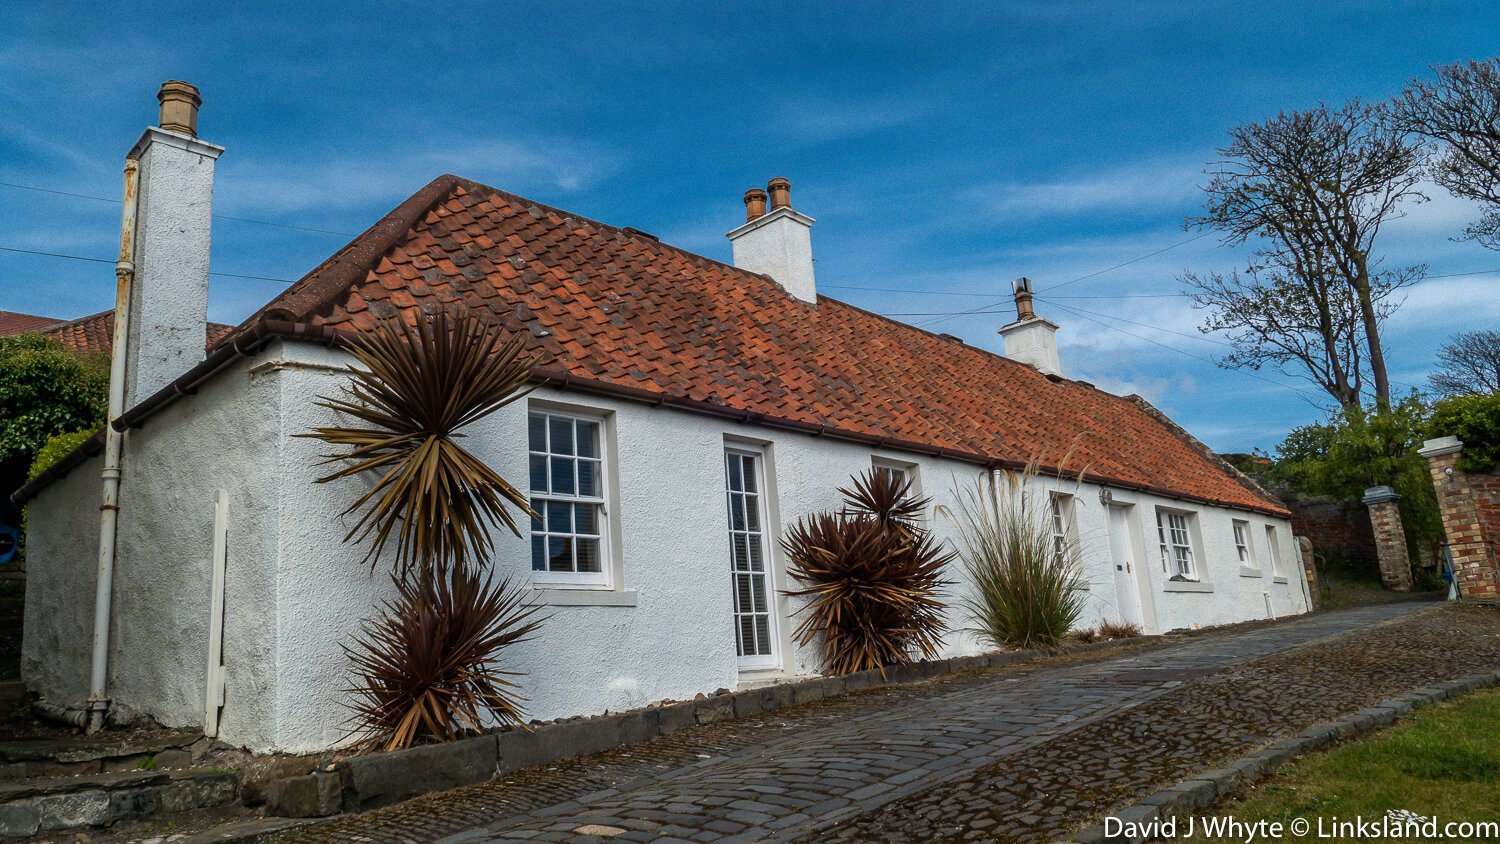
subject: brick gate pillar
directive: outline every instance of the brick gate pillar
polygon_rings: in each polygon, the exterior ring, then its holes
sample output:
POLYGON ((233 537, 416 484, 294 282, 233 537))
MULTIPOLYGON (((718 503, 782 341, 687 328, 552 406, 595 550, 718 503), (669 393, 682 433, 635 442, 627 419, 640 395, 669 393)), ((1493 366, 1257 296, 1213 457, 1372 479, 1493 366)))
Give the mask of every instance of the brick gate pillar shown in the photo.
POLYGON ((1412 586, 1409 556, 1403 527, 1397 504, 1400 497, 1389 485, 1367 488, 1363 501, 1367 505, 1376 541, 1379 566, 1382 582, 1386 590, 1409 591, 1412 586))
POLYGON ((1470 600, 1495 600, 1500 597, 1500 580, 1497 576, 1496 560, 1492 559, 1486 541, 1469 476, 1456 464, 1464 444, 1456 437, 1449 436, 1426 441, 1419 452, 1428 462, 1461 597, 1470 600))
POLYGON ((1305 536, 1298 536, 1296 539, 1309 593, 1310 609, 1317 609, 1321 602, 1320 586, 1318 581, 1314 558, 1314 548, 1310 539, 1305 536))

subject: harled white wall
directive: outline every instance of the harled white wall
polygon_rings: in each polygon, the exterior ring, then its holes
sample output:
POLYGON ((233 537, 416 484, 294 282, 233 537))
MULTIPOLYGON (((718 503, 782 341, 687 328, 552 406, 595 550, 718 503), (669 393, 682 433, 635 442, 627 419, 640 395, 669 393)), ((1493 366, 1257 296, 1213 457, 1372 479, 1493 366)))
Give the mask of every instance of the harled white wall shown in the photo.
MULTIPOLYGON (((252 361, 242 362, 133 432, 128 456, 113 678, 117 699, 172 725, 200 724, 205 670, 213 490, 231 490, 231 536, 225 648, 229 682, 221 737, 259 751, 312 752, 346 740, 348 663, 341 649, 390 590, 387 560, 373 570, 361 562, 364 547, 342 542, 351 520, 339 515, 369 481, 354 479, 319 485, 321 442, 292 437, 336 418, 312 402, 346 384, 342 354, 308 344, 274 343, 252 361)), ((916 466, 922 491, 938 505, 953 507, 955 488, 974 484, 981 470, 971 464, 898 453, 573 392, 545 389, 468 429, 465 445, 519 485, 527 478, 526 405, 539 402, 605 414, 611 446, 619 583, 595 605, 558 605, 555 594, 542 596, 549 617, 535 639, 514 647, 504 658, 518 671, 529 716, 542 719, 623 709, 742 683, 734 653, 723 469, 726 439, 763 445, 772 487, 772 528, 778 533, 808 513, 840 505, 836 491, 880 456, 916 466)), ((1264 617, 1265 590, 1278 616, 1306 608, 1288 523, 1114 489, 1115 504, 1130 504, 1145 608, 1154 631, 1264 617), (1196 512, 1199 559, 1210 591, 1168 592, 1156 548, 1155 507, 1171 506, 1196 512), (1288 582, 1240 575, 1229 522, 1246 517, 1259 546, 1268 522, 1278 529, 1288 582)), ((70 703, 86 687, 87 649, 74 643, 92 609, 95 461, 76 470, 33 502, 26 677, 47 697, 70 703)), ((1105 510, 1097 486, 1042 482, 1072 495, 1090 586, 1083 626, 1118 616, 1105 510)), ((794 602, 781 600, 782 676, 813 673, 818 667, 816 648, 791 645, 794 602)), ((974 653, 985 647, 968 631, 961 581, 950 597, 948 655, 974 653)), ((527 541, 501 534, 494 567, 520 584, 530 582, 527 541)), ((929 524, 941 539, 952 539, 952 518, 934 513, 929 524)))

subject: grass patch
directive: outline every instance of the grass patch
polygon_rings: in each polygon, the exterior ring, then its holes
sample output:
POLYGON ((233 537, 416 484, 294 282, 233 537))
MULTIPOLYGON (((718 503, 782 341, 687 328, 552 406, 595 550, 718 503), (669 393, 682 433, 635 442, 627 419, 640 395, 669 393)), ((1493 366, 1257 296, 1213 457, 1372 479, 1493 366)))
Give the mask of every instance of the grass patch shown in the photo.
MULTIPOLYGON (((1281 841, 1318 841, 1317 818, 1379 820, 1390 810, 1405 810, 1443 822, 1492 821, 1500 817, 1500 690, 1484 690, 1416 712, 1392 728, 1328 751, 1318 752, 1284 768, 1245 797, 1216 807, 1211 813, 1252 823, 1260 820, 1288 822, 1296 818, 1307 818, 1314 826, 1305 837, 1284 836, 1281 841)), ((1228 842, 1235 839, 1205 837, 1200 834, 1188 840, 1207 842, 1228 842)))

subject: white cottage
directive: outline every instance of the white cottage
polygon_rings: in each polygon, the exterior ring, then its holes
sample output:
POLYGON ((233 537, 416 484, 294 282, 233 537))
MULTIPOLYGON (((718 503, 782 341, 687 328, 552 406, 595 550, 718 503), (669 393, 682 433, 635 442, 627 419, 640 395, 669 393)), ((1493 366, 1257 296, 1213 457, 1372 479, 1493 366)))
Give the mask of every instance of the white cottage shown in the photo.
MULTIPOLYGON (((493 567, 527 585, 551 615, 538 636, 511 652, 534 718, 588 714, 816 673, 818 654, 791 641, 794 613, 777 538, 799 517, 837 504, 836 488, 873 465, 906 472, 937 505, 952 504, 954 487, 1040 459, 1059 530, 1075 535, 1086 551, 1087 622, 1130 619, 1152 632, 1300 613, 1310 606, 1285 508, 1136 396, 1118 397, 1060 375, 1053 324, 1032 314, 1028 286, 1018 285, 1019 320, 1003 328, 1009 359, 817 294, 809 230, 815 221, 793 208, 786 179, 746 193, 747 221, 731 231, 734 266, 451 175, 437 178, 204 352, 213 167, 221 149, 195 138, 196 94, 164 97, 166 106, 195 109, 149 129, 131 154, 140 171, 126 391, 111 601, 96 602, 102 436, 87 444, 16 494, 31 508, 23 676, 47 704, 66 714, 87 706, 99 610, 107 681, 94 708, 148 714, 167 726, 194 726, 255 751, 320 751, 345 737, 346 642, 389 590, 387 575, 360 563, 364 546, 344 545, 341 515, 360 483, 314 485, 321 444, 294 436, 333 419, 313 402, 347 383, 338 335, 448 305, 463 305, 521 335, 542 359, 536 393, 469 430, 469 448, 529 490, 545 519, 524 538, 502 537, 493 567)), ((956 570, 948 654, 980 651, 957 604, 966 587, 956 570)), ((950 540, 952 521, 934 514, 931 528, 950 540)))

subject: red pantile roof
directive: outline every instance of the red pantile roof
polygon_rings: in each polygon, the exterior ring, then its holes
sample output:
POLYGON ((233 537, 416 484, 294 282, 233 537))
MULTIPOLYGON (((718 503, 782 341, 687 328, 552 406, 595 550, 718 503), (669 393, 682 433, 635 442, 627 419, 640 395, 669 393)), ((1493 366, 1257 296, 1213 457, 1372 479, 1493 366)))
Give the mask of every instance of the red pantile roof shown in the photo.
POLYGON ((38 332, 48 327, 61 323, 61 319, 4 311, 0 311, 0 336, 6 336, 38 332))
MULTIPOLYGON (((70 349, 81 352, 109 354, 112 347, 114 316, 112 309, 62 323, 42 331, 44 335, 57 339, 70 349)), ((232 326, 208 322, 206 329, 205 349, 211 349, 233 330, 232 326)))
POLYGON ((1079 382, 1049 379, 1025 365, 821 296, 816 306, 797 300, 768 278, 671 247, 641 233, 606 225, 457 177, 440 177, 262 309, 260 317, 359 331, 398 313, 409 323, 421 312, 455 303, 477 310, 524 336, 549 370, 562 370, 580 386, 626 388, 839 431, 1016 462, 1040 458, 1042 465, 1203 501, 1282 513, 1283 505, 1257 489, 1139 399, 1116 397, 1079 382))

